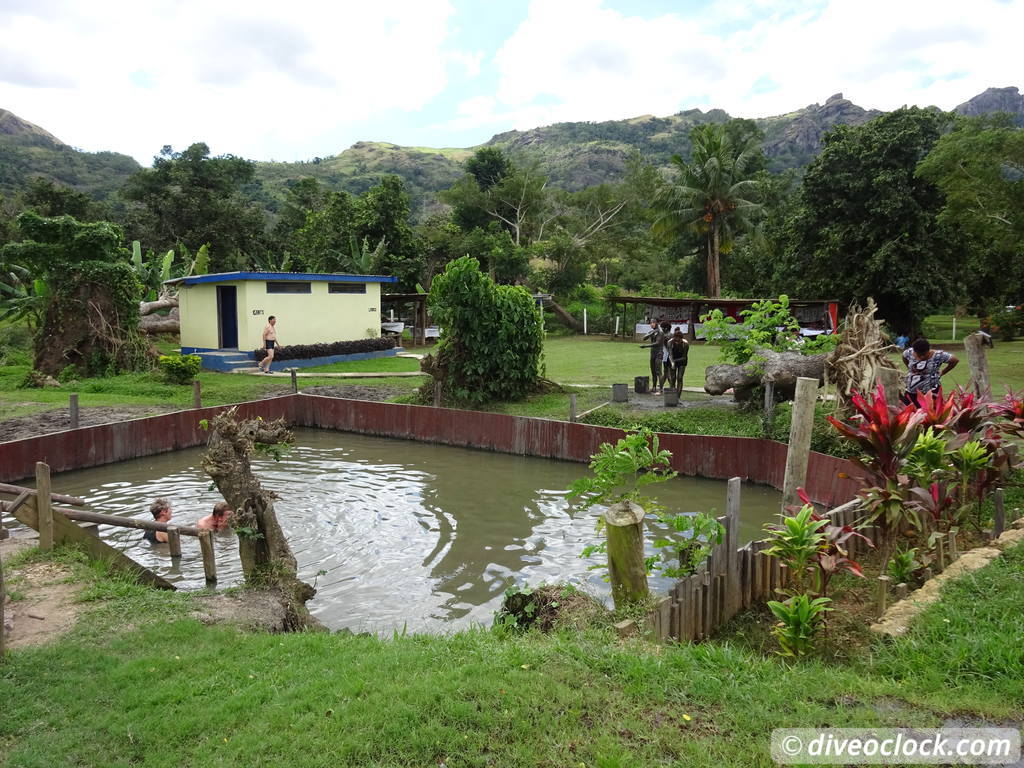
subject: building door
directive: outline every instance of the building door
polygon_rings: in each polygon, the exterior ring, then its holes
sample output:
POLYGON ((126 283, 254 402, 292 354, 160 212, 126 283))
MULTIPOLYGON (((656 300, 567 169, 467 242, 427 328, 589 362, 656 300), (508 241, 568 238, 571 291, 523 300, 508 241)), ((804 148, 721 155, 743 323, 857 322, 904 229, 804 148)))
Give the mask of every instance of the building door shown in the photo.
POLYGON ((235 286, 217 286, 217 295, 219 338, 219 347, 223 349, 238 349, 237 299, 235 286))

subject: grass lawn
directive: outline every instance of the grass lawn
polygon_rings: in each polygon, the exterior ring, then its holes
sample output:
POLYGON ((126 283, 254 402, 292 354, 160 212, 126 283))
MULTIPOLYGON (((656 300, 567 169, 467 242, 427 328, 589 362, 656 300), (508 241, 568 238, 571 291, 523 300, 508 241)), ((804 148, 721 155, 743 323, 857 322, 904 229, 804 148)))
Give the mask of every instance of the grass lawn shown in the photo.
MULTIPOLYGON (((419 360, 413 358, 395 357, 380 358, 333 363, 325 365, 302 368, 298 370, 303 373, 332 372, 411 372, 420 370, 419 360)), ((288 361, 282 361, 279 367, 288 368, 288 361)))
POLYGON ((1020 605, 1024 597, 1024 547, 947 587, 944 601, 927 609, 909 635, 887 643, 879 641, 848 663, 818 657, 789 662, 717 639, 699 645, 651 646, 641 641, 619 642, 607 628, 504 635, 481 629, 448 636, 399 635, 392 638, 314 633, 287 635, 251 634, 188 619, 191 596, 147 590, 85 565, 72 553, 57 554, 90 583, 82 597, 94 606, 69 636, 51 645, 13 652, 0 670, 0 764, 30 768, 60 765, 149 766, 211 765, 280 766, 556 766, 622 768, 637 766, 771 766, 768 750, 773 727, 938 727, 948 717, 983 724, 1019 721, 1024 713, 1020 605))

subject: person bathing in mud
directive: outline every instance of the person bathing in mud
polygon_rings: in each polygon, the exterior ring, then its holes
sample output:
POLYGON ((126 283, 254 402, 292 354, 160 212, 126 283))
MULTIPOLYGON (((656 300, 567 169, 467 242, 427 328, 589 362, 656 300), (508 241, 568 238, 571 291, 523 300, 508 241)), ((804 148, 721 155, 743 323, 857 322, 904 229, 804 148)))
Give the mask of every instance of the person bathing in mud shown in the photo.
POLYGON ((681 395, 684 375, 688 360, 689 344, 683 334, 681 329, 677 327, 667 342, 672 379, 677 396, 681 395))
MULTIPOLYGON (((160 498, 151 503, 149 510, 155 521, 165 523, 170 521, 172 517, 172 511, 170 501, 160 498)), ((143 532, 143 539, 153 544, 168 542, 168 536, 166 532, 162 531, 147 530, 143 532)))
POLYGON ((217 532, 225 530, 230 527, 230 515, 233 511, 226 502, 219 502, 214 506, 211 514, 200 519, 197 523, 197 528, 202 531, 207 530, 217 532))
POLYGON ((276 316, 270 316, 267 324, 263 331, 262 336, 263 347, 267 353, 266 357, 257 365, 260 371, 267 374, 271 373, 270 368, 273 361, 277 344, 276 327, 276 316))

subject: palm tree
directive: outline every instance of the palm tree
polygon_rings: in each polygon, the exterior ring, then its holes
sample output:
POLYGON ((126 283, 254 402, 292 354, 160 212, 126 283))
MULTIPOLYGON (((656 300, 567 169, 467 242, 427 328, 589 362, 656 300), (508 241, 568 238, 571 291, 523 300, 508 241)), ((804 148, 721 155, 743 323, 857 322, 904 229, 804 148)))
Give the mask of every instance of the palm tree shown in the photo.
POLYGON ((654 205, 659 214, 651 227, 658 236, 673 238, 690 228, 705 237, 707 248, 707 295, 715 299, 721 295, 720 270, 720 253, 729 248, 736 232, 748 225, 749 218, 760 211, 760 206, 748 199, 756 189, 751 173, 761 151, 756 140, 750 139, 735 145, 722 125, 710 124, 696 127, 691 134, 693 162, 687 163, 677 153, 670 160, 678 171, 677 177, 658 191, 654 205))

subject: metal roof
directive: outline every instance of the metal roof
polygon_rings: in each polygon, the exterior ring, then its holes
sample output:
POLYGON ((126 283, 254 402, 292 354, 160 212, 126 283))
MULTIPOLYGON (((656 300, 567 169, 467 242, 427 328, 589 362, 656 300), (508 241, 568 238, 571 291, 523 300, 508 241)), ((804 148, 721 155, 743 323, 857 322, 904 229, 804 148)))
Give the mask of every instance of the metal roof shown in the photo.
POLYGON ((397 277, 374 275, 359 275, 335 273, 262 272, 261 272, 239 272, 221 273, 191 276, 167 282, 180 282, 187 286, 208 283, 215 283, 245 281, 286 281, 309 282, 366 283, 395 283, 399 281, 397 277))

